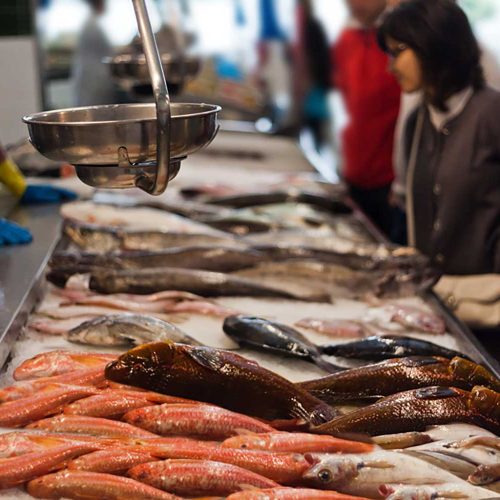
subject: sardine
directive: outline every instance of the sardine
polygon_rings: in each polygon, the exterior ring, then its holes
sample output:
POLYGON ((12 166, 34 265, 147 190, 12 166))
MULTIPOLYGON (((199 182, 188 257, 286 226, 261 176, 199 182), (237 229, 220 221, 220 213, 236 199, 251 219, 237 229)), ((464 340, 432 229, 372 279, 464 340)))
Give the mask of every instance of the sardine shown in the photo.
POLYGON ((106 227, 65 220, 62 232, 76 245, 83 250, 105 253, 127 250, 161 250, 174 247, 183 247, 197 245, 236 247, 243 247, 247 246, 229 235, 223 236, 199 233, 139 231, 129 231, 116 227, 106 227))
POLYGON ((436 344, 418 339, 399 336, 386 335, 382 336, 374 336, 366 338, 362 340, 339 344, 332 345, 318 346, 323 354, 348 358, 364 360, 372 360, 376 361, 392 358, 399 358, 407 356, 436 356, 448 358, 460 357, 468 359, 466 355, 454 350, 448 349, 436 344))
POLYGON ((342 370, 343 368, 330 363, 323 359, 317 347, 298 331, 286 325, 274 322, 261 318, 239 315, 226 317, 223 324, 223 331, 232 339, 242 346, 247 346, 256 349, 291 357, 295 357, 316 364, 317 366, 330 373, 342 370))
POLYGON ((170 340, 175 342, 193 345, 202 345, 197 341, 188 335, 173 324, 150 316, 134 314, 117 314, 98 317, 92 320, 84 322, 63 335, 68 340, 76 343, 99 346, 114 346, 129 345, 130 343, 141 344, 156 341, 170 340))
POLYGON ((484 367, 460 358, 449 359, 434 357, 408 357, 404 358, 387 360, 374 364, 355 368, 319 379, 304 382, 297 384, 320 399, 330 404, 356 399, 377 398, 412 389, 431 386, 442 386, 455 387, 470 390, 477 385, 486 385, 498 390, 500 386, 500 381, 490 373, 484 367))
POLYGON ((365 433, 373 435, 384 434, 391 432, 403 432, 424 430, 427 425, 440 424, 454 422, 463 422, 476 424, 498 433, 500 429, 497 405, 498 394, 485 388, 476 387, 470 392, 456 388, 440 387, 429 387, 404 392, 391 396, 386 397, 376 403, 341 416, 314 428, 315 432, 322 434, 334 434, 352 432, 365 433))
POLYGON ((278 486, 276 482, 240 467, 224 463, 206 460, 184 460, 168 460, 140 465, 132 468, 128 473, 132 478, 159 489, 187 497, 211 496, 225 496, 245 488, 272 488, 278 486))
MULTIPOLYGON (((227 274, 193 269, 167 268, 116 271, 103 268, 93 268, 90 274, 89 289, 101 293, 127 293, 148 294, 168 290, 181 290, 199 294, 205 296, 258 296, 277 297, 301 300, 325 300, 325 294, 305 295, 299 292, 293 293, 285 291, 275 284, 266 286, 255 280, 247 279, 227 274)), ((51 270, 47 275, 48 280, 58 286, 64 286, 68 278, 68 274, 74 271, 61 269, 59 270, 51 270)))
POLYGON ((131 479, 108 474, 80 471, 62 471, 57 473, 40 477, 29 482, 27 488, 29 494, 36 498, 66 498, 92 500, 101 500, 106 498, 144 500, 181 500, 176 496, 131 479))
POLYGON ((53 256, 49 264, 51 268, 55 269, 79 266, 90 268, 95 267, 105 267, 109 269, 137 269, 167 267, 176 268, 199 269, 220 272, 229 272, 254 266, 265 258, 265 254, 249 248, 224 247, 220 245, 214 246, 195 246, 152 251, 126 251, 112 254, 92 253, 57 252, 53 256))
POLYGON ((285 379, 236 354, 207 347, 194 347, 163 342, 143 345, 128 351, 106 367, 106 377, 113 381, 137 386, 171 395, 212 403, 234 411, 270 420, 284 418, 300 418, 312 423, 325 422, 334 416, 335 412, 327 405, 285 379))

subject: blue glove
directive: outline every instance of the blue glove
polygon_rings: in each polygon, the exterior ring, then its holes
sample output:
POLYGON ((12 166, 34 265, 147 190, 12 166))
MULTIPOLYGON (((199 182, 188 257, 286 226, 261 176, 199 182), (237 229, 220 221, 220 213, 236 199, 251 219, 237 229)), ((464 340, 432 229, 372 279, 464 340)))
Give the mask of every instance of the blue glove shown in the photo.
POLYGON ((76 193, 66 189, 54 187, 47 185, 28 185, 20 201, 21 204, 26 205, 50 203, 59 203, 76 199, 77 197, 76 193))
POLYGON ((5 219, 0 219, 0 246, 9 245, 14 245, 30 243, 32 240, 32 236, 30 232, 26 229, 13 222, 9 221, 5 219))

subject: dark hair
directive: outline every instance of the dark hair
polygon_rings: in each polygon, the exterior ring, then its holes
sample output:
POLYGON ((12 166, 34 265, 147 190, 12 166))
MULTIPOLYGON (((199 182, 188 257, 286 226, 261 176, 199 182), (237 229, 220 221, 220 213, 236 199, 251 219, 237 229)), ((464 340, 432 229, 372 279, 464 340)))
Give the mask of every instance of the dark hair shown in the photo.
POLYGON ((391 38, 398 42, 403 43, 415 51, 421 63, 425 85, 432 90, 432 94, 427 96, 431 104, 442 110, 446 110, 446 98, 468 86, 479 89, 485 86, 484 76, 480 61, 480 49, 469 22, 463 10, 452 0, 407 0, 387 14, 378 31, 378 42, 383 51, 388 52, 387 39, 391 38))

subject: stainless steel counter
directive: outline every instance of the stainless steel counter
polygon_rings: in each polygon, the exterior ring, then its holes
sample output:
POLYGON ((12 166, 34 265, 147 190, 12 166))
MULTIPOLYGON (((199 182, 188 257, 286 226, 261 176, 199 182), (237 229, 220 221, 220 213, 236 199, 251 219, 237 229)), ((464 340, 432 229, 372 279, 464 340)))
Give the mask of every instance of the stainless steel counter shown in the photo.
POLYGON ((61 219, 59 213, 60 205, 44 205, 33 207, 16 207, 8 215, 10 219, 26 227, 33 233, 33 243, 26 245, 0 248, 0 366, 3 365, 22 327, 26 322, 28 315, 32 310, 42 291, 41 280, 47 262, 60 237, 61 219))

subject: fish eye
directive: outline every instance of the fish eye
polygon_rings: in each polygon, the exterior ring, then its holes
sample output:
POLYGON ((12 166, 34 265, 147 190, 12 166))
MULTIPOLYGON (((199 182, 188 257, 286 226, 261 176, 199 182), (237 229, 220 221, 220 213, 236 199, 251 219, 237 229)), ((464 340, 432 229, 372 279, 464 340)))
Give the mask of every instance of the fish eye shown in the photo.
POLYGON ((318 472, 318 477, 321 482, 327 483, 331 481, 332 480, 332 476, 331 472, 327 469, 323 469, 318 472))
POLYGON ((244 443, 243 442, 240 446, 241 449, 245 449, 248 448, 248 445, 244 443))

